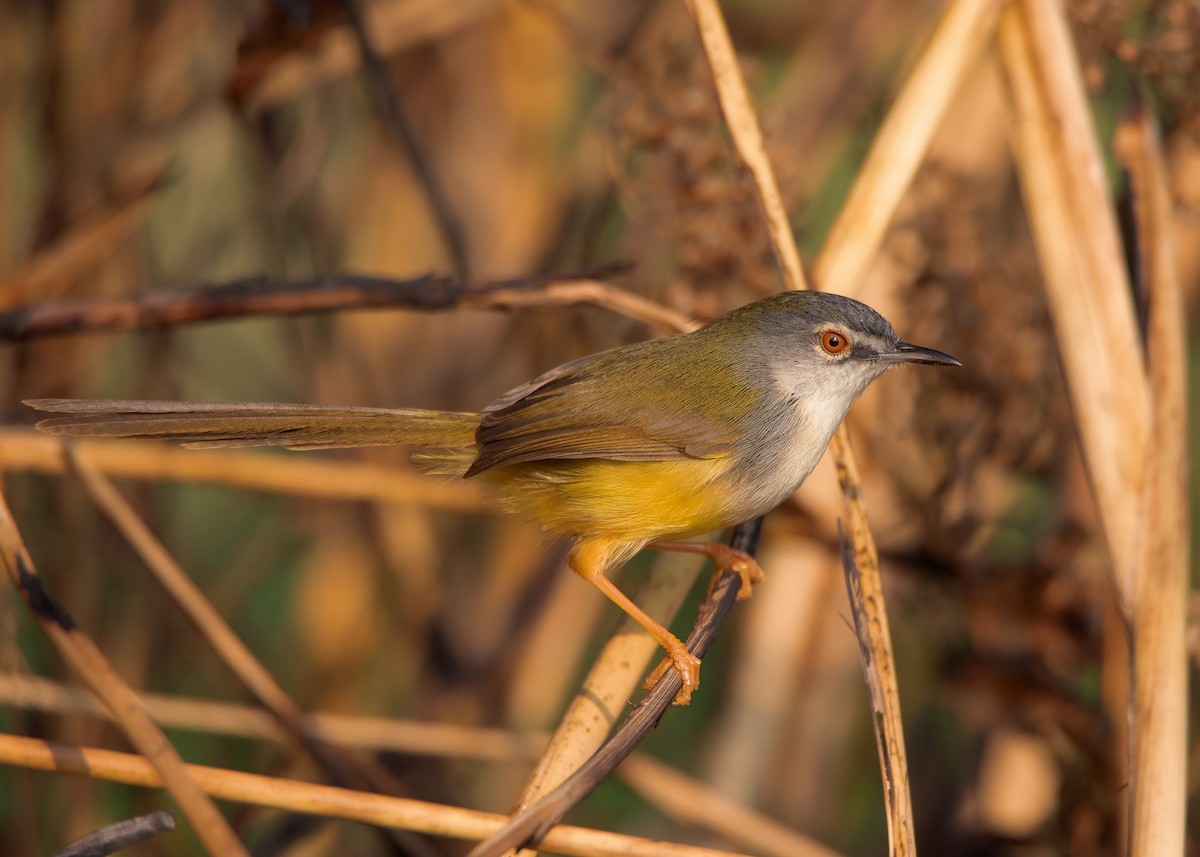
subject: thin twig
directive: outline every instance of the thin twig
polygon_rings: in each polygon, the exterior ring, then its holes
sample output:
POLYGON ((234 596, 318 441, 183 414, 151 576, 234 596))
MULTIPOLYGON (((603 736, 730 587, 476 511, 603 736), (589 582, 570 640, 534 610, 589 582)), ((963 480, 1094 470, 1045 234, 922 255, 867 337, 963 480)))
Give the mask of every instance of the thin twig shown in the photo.
POLYGON ((50 300, 0 311, 0 340, 19 341, 54 335, 158 330, 196 323, 265 315, 276 316, 313 314, 348 310, 388 308, 435 311, 457 308, 500 309, 546 305, 594 304, 668 332, 694 329, 694 322, 646 298, 595 279, 627 270, 628 266, 616 265, 576 277, 535 276, 467 284, 430 274, 403 280, 350 273, 291 280, 261 275, 213 284, 156 291, 122 298, 50 300))
POLYGON ((55 857, 105 857, 125 848, 153 837, 162 832, 175 830, 175 817, 168 811, 159 811, 108 825, 77 840, 55 854, 55 857))
MULTIPOLYGON (((659 722, 683 684, 678 671, 667 670, 653 689, 621 724, 608 741, 573 774, 543 798, 514 817, 501 829, 474 848, 468 857, 497 857, 512 849, 539 843, 553 850, 550 831, 563 815, 587 796, 621 763, 659 722)), ((685 643, 689 651, 701 658, 714 640, 717 629, 732 608, 741 584, 740 578, 735 572, 725 571, 718 579, 709 595, 699 607, 697 619, 685 643)), ((732 547, 753 555, 761 527, 761 518, 735 527, 731 543, 732 547)))
POLYGON ((247 852, 225 819, 187 771, 179 755, 150 717, 137 697, 94 643, 77 628, 69 615, 47 592, 31 559, 4 497, 0 493, 0 554, 14 584, 39 626, 80 679, 109 708, 131 742, 145 757, 146 768, 160 776, 193 826, 197 835, 211 853, 236 857, 247 852))
MULTIPOLYGON (((482 838, 499 828, 507 819, 501 815, 409 799, 405 799, 199 765, 187 765, 187 772, 212 798, 408 830, 426 834, 471 840, 482 838)), ((0 734, 0 764, 93 778, 142 787, 162 788, 162 779, 145 759, 128 753, 50 743, 38 739, 0 734)), ((571 826, 560 826, 547 837, 546 845, 558 853, 583 857, 739 857, 726 852, 571 826)), ((214 850, 223 856, 234 852, 214 850)))
POLYGON ((400 793, 399 784, 384 768, 371 760, 349 754, 332 742, 304 713, 238 636, 111 482, 85 458, 76 455, 68 444, 68 459, 90 498, 137 552, 143 561, 220 657, 248 690, 276 719, 289 735, 323 767, 336 783, 350 787, 369 788, 393 794, 400 793))
POLYGON ((372 37, 357 0, 341 0, 341 6, 353 32, 361 55, 369 89, 380 117, 394 144, 408 160, 437 223, 454 271, 459 279, 465 281, 470 278, 470 263, 465 234, 460 220, 453 208, 440 179, 429 162, 401 106, 400 99, 389 73, 373 43, 372 37))

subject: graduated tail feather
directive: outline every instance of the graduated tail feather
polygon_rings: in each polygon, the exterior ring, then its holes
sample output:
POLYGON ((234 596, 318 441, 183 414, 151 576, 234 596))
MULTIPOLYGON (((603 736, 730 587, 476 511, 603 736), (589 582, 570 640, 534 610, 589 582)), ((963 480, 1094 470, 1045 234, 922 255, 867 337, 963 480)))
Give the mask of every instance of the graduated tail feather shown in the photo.
POLYGON ((423 458, 436 469, 447 472, 465 471, 475 453, 475 434, 480 418, 478 414, 410 409, 389 409, 266 403, 220 403, 126 400, 36 399, 24 403, 37 409, 66 415, 37 422, 38 429, 55 435, 169 439, 194 448, 269 446, 308 449, 403 444, 430 450, 423 458))

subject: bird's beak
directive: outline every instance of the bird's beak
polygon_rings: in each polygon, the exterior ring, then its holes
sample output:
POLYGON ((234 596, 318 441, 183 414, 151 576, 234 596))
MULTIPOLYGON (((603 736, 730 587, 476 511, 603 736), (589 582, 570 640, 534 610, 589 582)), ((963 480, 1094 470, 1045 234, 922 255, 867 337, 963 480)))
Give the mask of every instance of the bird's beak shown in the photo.
POLYGON ((958 366, 962 365, 958 360, 951 356, 942 352, 927 348, 910 344, 899 340, 892 351, 879 354, 878 359, 891 363, 907 362, 939 365, 958 366))

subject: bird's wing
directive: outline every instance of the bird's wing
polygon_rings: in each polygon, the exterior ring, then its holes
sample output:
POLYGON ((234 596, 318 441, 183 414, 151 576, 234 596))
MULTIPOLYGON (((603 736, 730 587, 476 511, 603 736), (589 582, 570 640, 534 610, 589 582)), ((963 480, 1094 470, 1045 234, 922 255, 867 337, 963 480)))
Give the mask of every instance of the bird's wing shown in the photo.
POLYGON ((657 461, 687 458, 713 458, 728 455, 739 434, 736 422, 722 405, 715 404, 708 389, 697 389, 696 379, 704 374, 692 374, 687 384, 680 383, 682 373, 704 373, 693 358, 702 357, 688 337, 675 337, 610 351, 565 364, 504 395, 484 409, 477 434, 478 456, 467 473, 468 477, 492 468, 540 460, 599 459, 626 461, 657 461))

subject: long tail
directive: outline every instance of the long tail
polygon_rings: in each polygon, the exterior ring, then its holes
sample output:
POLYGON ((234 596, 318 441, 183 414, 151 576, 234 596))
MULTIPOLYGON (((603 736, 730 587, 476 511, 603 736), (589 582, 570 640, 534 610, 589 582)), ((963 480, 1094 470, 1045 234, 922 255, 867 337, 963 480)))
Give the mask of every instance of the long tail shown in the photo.
POLYGON ((122 400, 35 399, 25 402, 29 407, 65 415, 39 421, 36 428, 55 435, 170 439, 195 448, 223 447, 280 446, 296 449, 310 449, 403 444, 430 449, 447 450, 474 451, 474 436, 480 420, 479 414, 411 409, 387 409, 269 403, 222 403, 122 400))

